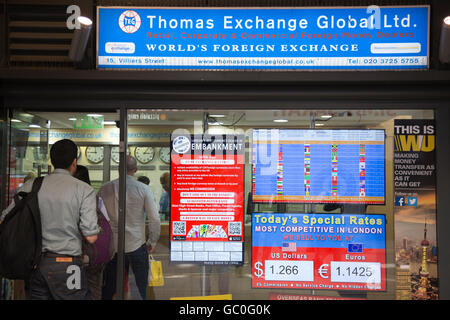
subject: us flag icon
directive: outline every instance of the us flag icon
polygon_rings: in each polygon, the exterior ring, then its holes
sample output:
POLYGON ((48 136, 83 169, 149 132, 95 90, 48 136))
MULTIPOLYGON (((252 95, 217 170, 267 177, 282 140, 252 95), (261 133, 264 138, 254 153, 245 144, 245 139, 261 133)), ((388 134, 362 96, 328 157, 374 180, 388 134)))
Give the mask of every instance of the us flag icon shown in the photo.
POLYGON ((296 247, 296 243, 294 242, 288 242, 290 243, 284 242, 286 243, 282 243, 282 252, 295 252, 297 250, 296 247))

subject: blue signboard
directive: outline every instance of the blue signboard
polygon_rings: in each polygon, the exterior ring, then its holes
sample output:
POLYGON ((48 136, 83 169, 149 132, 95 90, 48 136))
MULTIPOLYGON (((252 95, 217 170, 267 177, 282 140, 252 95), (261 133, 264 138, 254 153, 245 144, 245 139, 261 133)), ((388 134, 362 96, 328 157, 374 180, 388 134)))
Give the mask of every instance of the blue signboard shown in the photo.
POLYGON ((428 69, 429 27, 429 6, 391 7, 372 7, 299 8, 138 8, 98 7, 97 20, 97 64, 99 68, 194 69, 223 70, 303 70, 326 69, 428 69))

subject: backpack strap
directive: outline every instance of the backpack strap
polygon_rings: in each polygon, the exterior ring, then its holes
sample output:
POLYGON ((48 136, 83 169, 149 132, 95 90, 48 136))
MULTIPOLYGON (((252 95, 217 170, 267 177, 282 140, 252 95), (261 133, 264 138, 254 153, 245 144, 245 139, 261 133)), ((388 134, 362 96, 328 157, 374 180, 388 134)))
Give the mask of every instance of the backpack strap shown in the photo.
POLYGON ((26 198, 29 193, 38 193, 39 189, 40 190, 44 177, 39 177, 34 179, 31 192, 26 192, 22 191, 15 194, 13 198, 14 200, 14 202, 17 206, 20 202, 20 200, 26 198))
MULTIPOLYGON (((35 252, 33 269, 37 268, 37 266, 40 262, 40 259, 42 251, 42 229, 40 211, 39 212, 38 202, 36 202, 37 207, 33 207, 32 210, 32 215, 35 225, 36 239, 37 249, 35 252)), ((34 180, 32 188, 31 194, 35 194, 37 200, 37 194, 41 187, 44 177, 39 177, 34 180)))
POLYGON ((40 190, 44 177, 39 177, 35 179, 33 183, 32 190, 31 192, 36 193, 40 190))
POLYGON ((28 193, 22 191, 17 193, 16 193, 13 198, 14 199, 14 203, 17 205, 20 201, 22 199, 26 197, 28 193))

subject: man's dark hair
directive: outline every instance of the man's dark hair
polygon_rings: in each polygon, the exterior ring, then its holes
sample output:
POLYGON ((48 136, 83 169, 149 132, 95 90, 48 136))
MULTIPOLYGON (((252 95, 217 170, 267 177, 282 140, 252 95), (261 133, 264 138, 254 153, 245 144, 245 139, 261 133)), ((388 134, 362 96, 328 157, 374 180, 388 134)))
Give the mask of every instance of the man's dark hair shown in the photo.
POLYGON ((166 192, 170 193, 170 176, 169 172, 164 172, 160 177, 160 182, 162 186, 162 187, 166 192))
POLYGON ((51 148, 50 152, 50 156, 51 162, 55 169, 67 169, 72 164, 73 160, 77 158, 77 145, 72 141, 68 139, 63 139, 55 142, 51 148))
POLYGON ((149 185, 150 181, 150 179, 148 177, 144 176, 140 176, 136 179, 139 181, 147 185, 149 185))
POLYGON ((77 165, 77 168, 75 173, 74 176, 76 178, 87 183, 87 184, 91 185, 90 176, 89 178, 89 173, 88 168, 82 165, 77 165))

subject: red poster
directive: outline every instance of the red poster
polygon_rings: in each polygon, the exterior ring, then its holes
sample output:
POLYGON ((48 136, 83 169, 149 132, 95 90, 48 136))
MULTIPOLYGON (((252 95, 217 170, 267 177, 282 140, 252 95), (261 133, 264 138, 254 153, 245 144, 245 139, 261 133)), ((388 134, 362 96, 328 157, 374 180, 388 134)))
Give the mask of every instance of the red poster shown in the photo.
POLYGON ((23 185, 24 181, 24 176, 16 175, 11 175, 9 179, 9 199, 11 203, 13 199, 19 188, 23 185))
POLYGON ((199 262, 207 264, 239 264, 243 263, 244 173, 244 155, 245 145, 243 136, 227 135, 173 135, 172 139, 171 162, 171 227, 170 231, 171 247, 171 261, 194 262, 199 262))

